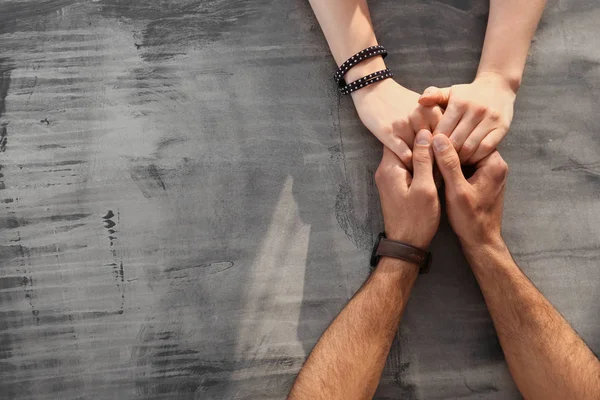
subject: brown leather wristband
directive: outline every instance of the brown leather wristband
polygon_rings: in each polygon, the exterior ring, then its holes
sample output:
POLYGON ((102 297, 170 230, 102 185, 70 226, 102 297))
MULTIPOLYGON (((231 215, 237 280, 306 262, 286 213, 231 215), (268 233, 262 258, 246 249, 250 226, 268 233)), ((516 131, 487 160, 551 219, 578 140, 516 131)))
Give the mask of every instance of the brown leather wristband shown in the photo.
POLYGON ((389 240, 385 237, 385 233, 383 232, 379 234, 379 235, 373 249, 370 262, 371 266, 374 267, 378 264, 380 257, 385 256, 400 259, 418 265, 420 274, 426 273, 429 271, 431 263, 431 253, 401 242, 389 240))

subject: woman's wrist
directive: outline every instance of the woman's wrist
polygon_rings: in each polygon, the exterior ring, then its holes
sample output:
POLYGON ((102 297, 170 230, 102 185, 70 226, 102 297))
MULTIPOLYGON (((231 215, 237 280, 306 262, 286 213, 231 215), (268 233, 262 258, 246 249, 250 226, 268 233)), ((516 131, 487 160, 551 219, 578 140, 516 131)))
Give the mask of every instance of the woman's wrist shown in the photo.
POLYGON ((355 91, 350 94, 355 105, 357 107, 369 101, 370 98, 372 98, 372 94, 375 93, 388 85, 399 85, 392 79, 386 79, 355 91))
POLYGON ((350 83, 370 74, 387 68, 382 56, 375 56, 361 62, 349 69, 344 78, 346 83, 350 83))
POLYGON ((521 84, 522 76, 521 74, 508 74, 502 73, 495 71, 480 69, 475 77, 475 81, 480 81, 489 82, 497 85, 503 89, 513 92, 515 96, 519 89, 521 84))

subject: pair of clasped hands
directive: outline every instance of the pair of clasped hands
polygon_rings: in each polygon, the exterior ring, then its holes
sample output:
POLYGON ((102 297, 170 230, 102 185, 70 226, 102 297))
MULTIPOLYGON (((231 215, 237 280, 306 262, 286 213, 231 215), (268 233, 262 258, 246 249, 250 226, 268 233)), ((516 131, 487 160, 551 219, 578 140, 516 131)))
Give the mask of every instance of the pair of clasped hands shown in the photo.
POLYGON ((487 242, 493 242, 500 236, 504 189, 508 167, 495 148, 507 133, 513 116, 513 109, 516 93, 495 74, 481 74, 471 83, 442 89, 430 87, 421 95, 407 89, 389 79, 353 93, 353 99, 361 121, 384 145, 383 157, 375 176, 380 195, 386 232, 390 239, 405 242, 425 250, 436 233, 440 217, 440 206, 432 166, 437 165, 444 179, 449 220, 463 246, 478 246, 487 242), (475 165, 475 173, 468 180, 463 176, 461 164, 475 165))

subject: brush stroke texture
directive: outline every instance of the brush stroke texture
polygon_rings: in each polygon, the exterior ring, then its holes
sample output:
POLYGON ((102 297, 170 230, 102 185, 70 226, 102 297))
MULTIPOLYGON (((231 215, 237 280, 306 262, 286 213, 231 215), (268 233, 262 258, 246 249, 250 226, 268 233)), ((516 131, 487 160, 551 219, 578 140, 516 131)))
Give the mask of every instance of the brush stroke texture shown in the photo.
MULTIPOLYGON (((338 97, 330 76, 334 64, 307 2, 192 0, 10 0, 0 2, 0 361, 0 397, 8 399, 86 398, 103 399, 282 399, 315 341, 367 276, 368 250, 381 227, 379 205, 372 177, 380 156, 380 144, 362 128, 348 99, 338 97)), ((595 106, 600 101, 600 6, 592 0, 551 1, 534 43, 511 132, 500 149, 511 166, 504 225, 506 238, 522 268, 568 319, 596 353, 600 352, 600 316, 597 311, 600 278, 599 123, 595 106)), ((446 220, 431 246, 435 256, 431 273, 418 281, 385 370, 376 399, 518 399, 482 297, 446 220)), ((463 0, 382 0, 371 5, 380 41, 390 49, 388 61, 401 82, 414 90, 468 81, 475 72, 485 28, 486 2, 463 0)))

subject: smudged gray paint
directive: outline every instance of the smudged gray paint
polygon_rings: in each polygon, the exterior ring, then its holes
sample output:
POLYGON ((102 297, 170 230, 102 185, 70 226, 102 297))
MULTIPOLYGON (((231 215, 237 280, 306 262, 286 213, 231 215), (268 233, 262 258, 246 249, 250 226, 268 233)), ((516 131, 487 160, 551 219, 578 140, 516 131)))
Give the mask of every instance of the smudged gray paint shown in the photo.
MULTIPOLYGON (((0 57, 0 118, 2 117, 5 111, 5 99, 9 89, 10 85, 10 81, 11 71, 13 68, 11 63, 9 59, 7 58, 0 57)), ((4 122, 2 125, 2 129, 3 133, 7 128, 4 122)))
POLYGON ((0 34, 22 31, 35 30, 35 24, 41 17, 49 15, 66 6, 77 3, 77 0, 40 0, 36 1, 34 6, 29 2, 6 0, 0 4, 0 13, 3 17, 0 29, 0 34))
POLYGON ((141 165, 133 165, 129 170, 131 176, 141 190, 145 197, 149 198, 158 195, 167 190, 159 172, 155 164, 141 165))
POLYGON ((269 0, 249 1, 209 0, 200 1, 188 0, 153 1, 141 2, 126 2, 118 0, 106 0, 102 3, 102 14, 107 16, 125 20, 139 20, 144 22, 144 27, 139 38, 131 45, 142 51, 144 59, 149 62, 162 60, 184 54, 191 45, 202 46, 217 40, 232 30, 240 30, 245 25, 251 24, 259 19, 260 15, 273 2, 269 0))
MULTIPOLYGON (((0 311, 0 393, 7 398, 199 398, 204 399, 283 398, 305 357, 323 330, 366 277, 368 250, 381 225, 378 201, 372 179, 380 154, 380 145, 361 126, 348 99, 340 99, 330 84, 333 63, 307 2, 245 1, 36 1, 0 2, 0 123, 8 122, 5 151, 0 154, 0 311)), ((600 146, 595 108, 600 88, 600 58, 595 41, 600 6, 588 0, 552 2, 538 33, 519 100, 513 128, 501 150, 511 166, 505 218, 505 235, 523 269, 570 321, 596 353, 600 348, 597 313, 599 272, 598 157, 600 146)), ((518 398, 483 301, 446 220, 431 246, 436 256, 431 273, 419 279, 389 358, 377 399, 518 398)), ((485 27, 486 2, 461 0, 400 2, 388 0, 372 3, 375 26, 399 80, 415 90, 468 81, 475 71, 485 27)))

